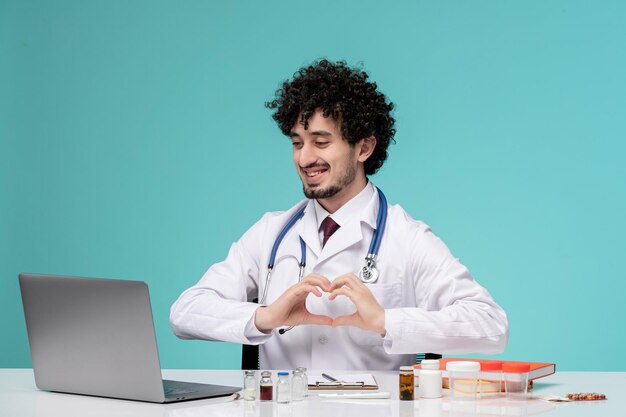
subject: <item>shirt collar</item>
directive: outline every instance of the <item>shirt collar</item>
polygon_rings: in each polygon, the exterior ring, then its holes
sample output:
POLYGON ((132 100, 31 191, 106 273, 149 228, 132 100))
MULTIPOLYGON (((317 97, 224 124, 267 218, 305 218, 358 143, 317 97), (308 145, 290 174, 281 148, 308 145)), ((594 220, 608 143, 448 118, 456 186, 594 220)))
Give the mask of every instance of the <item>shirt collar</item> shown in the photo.
POLYGON ((339 226, 343 226, 350 221, 350 219, 358 218, 363 210, 368 204, 372 198, 375 192, 374 187, 371 181, 368 182, 362 191, 337 210, 335 213, 331 214, 321 206, 317 200, 314 200, 314 205, 318 230, 320 230, 322 221, 329 215, 339 226))

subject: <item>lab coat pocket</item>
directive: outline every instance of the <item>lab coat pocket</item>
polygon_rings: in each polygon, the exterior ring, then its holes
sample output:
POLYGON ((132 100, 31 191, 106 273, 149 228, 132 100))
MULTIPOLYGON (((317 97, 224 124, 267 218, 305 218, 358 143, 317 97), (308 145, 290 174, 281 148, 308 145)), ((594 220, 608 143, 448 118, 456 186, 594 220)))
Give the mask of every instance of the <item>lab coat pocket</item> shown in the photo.
MULTIPOLYGON (((374 284, 369 284, 368 287, 380 305, 385 309, 397 307, 401 307, 401 302, 402 282, 397 282, 374 284)), ((350 336, 357 344, 371 346, 381 346, 383 343, 383 338, 375 332, 363 330, 356 327, 350 327, 349 332, 350 336)))
POLYGON ((401 306, 402 282, 398 281, 393 282, 374 284, 366 284, 380 305, 384 308, 392 308, 401 306))

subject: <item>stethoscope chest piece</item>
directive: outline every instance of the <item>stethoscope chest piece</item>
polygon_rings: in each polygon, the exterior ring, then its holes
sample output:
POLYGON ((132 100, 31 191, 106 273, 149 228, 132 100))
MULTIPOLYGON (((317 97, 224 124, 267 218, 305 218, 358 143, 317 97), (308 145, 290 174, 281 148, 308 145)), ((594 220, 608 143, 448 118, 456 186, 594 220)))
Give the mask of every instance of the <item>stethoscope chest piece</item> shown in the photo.
POLYGON ((364 283, 374 283, 378 280, 379 272, 375 265, 375 261, 371 258, 369 256, 366 260, 366 264, 360 269, 359 274, 359 279, 364 283))

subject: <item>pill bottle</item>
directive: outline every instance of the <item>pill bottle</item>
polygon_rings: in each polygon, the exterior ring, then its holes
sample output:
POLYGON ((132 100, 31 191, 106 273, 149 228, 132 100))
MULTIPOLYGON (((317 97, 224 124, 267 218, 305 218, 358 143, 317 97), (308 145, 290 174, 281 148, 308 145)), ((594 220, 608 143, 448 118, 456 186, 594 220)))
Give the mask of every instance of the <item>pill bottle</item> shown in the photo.
POLYGON ((502 374, 502 370, 503 362, 494 360, 486 360, 480 362, 480 367, 481 369, 478 387, 480 398, 488 398, 499 397, 504 390, 502 374))
POLYGON ((413 364, 414 382, 414 389, 417 390, 419 386, 419 373, 421 369, 421 366, 418 364, 414 365, 413 364))
POLYGON ((289 372, 278 372, 278 380, 276 386, 276 403, 291 403, 291 388, 289 378, 289 372))
POLYGON ((399 400, 414 400, 414 375, 412 366, 400 366, 399 383, 399 400))
POLYGON ((420 364, 414 365, 415 385, 416 390, 419 385, 419 373, 421 369, 436 370, 440 370, 439 366, 440 366, 439 360, 433 359, 425 359, 420 362, 420 364))
POLYGON ((273 382, 271 376, 271 372, 267 371, 263 371, 261 374, 260 387, 260 401, 273 401, 273 382))
POLYGON ((253 370, 246 370, 245 372, 244 381, 243 398, 248 401, 252 401, 256 400, 257 393, 256 380, 256 372, 253 370))
POLYGON ((436 359, 425 359, 421 361, 420 365, 421 369, 434 370, 440 370, 440 361, 436 359))
POLYGON ((514 362, 507 362, 503 364, 502 368, 505 385, 506 395, 507 399, 525 399, 528 395, 528 378, 530 370, 530 364, 514 362))
POLYGON ((432 398, 438 398, 442 397, 442 373, 440 370, 439 360, 424 360, 421 364, 421 368, 419 371, 419 386, 418 390, 419 398, 423 398, 427 399, 432 398))
POLYGON ((480 366, 479 362, 471 361, 452 361, 447 363, 446 368, 448 374, 451 392, 454 400, 475 400, 476 398, 478 381, 480 370, 480 366))
POLYGON ((299 369, 294 370, 292 374, 291 385, 291 397, 292 401, 303 401, 305 394, 305 389, 306 389, 304 377, 302 373, 299 369))

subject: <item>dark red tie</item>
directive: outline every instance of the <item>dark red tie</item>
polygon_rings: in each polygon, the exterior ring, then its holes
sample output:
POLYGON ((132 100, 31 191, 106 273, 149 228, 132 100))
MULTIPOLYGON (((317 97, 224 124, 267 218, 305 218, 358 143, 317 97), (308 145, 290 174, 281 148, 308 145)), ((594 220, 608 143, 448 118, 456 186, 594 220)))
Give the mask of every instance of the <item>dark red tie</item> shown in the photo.
POLYGON ((328 216, 322 221, 321 226, 323 233, 323 241, 322 246, 324 246, 330 237, 340 226, 329 216, 328 216))

